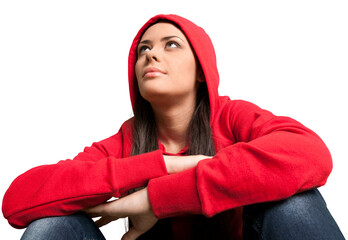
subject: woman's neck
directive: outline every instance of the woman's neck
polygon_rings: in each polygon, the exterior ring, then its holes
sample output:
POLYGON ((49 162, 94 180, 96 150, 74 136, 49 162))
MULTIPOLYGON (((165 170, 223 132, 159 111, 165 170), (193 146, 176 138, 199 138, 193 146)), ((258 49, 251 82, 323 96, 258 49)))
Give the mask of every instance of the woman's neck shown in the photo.
POLYGON ((166 149, 166 152, 173 153, 177 153, 188 144, 188 130, 190 123, 195 107, 195 102, 188 104, 183 105, 165 106, 152 106, 153 108, 159 139, 166 149))

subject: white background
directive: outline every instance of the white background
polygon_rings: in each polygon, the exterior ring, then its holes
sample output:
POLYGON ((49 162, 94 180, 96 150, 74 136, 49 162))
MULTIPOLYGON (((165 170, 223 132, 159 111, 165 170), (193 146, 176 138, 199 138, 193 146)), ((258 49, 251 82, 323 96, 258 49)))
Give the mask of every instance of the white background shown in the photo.
MULTIPOLYGON (((221 81, 219 94, 250 101, 279 115, 291 116, 317 132, 327 144, 332 153, 334 168, 326 186, 320 189, 326 200, 329 208, 344 234, 348 237, 348 225, 346 217, 348 213, 347 174, 347 156, 348 116, 347 112, 348 48, 348 1, 223 1, 162 1, 80 1, 9 1, 0 2, 0 150, 0 191, 1 199, 14 178, 25 171, 37 165, 54 163, 62 159, 71 158, 94 141, 99 141, 115 133, 123 121, 132 116, 127 83, 127 60, 129 47, 135 34, 146 20, 158 13, 174 13, 186 17, 204 28, 211 37, 216 49, 221 81)), ((122 220, 101 229, 108 239, 120 239, 124 229, 122 220)), ((19 239, 23 231, 12 229, 2 217, 0 223, 0 233, 8 239, 19 239)))

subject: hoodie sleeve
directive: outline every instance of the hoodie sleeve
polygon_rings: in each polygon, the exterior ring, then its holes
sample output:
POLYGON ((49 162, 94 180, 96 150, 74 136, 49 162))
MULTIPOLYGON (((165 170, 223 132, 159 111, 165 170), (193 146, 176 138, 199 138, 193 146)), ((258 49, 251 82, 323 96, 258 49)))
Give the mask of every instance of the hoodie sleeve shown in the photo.
POLYGON ((150 201, 155 215, 160 218, 184 214, 203 214, 209 217, 226 210, 255 203, 285 199, 299 192, 324 185, 332 169, 332 162, 330 154, 324 143, 316 134, 293 119, 286 117, 278 117, 250 103, 242 101, 230 101, 220 119, 219 125, 235 139, 236 143, 220 150, 213 158, 200 161, 196 167, 183 172, 154 179, 149 182, 148 188, 150 201))
POLYGON ((72 160, 61 161, 55 164, 36 167, 26 172, 15 179, 4 196, 2 209, 5 217, 13 227, 20 228, 26 227, 32 221, 43 217, 54 216, 68 215, 85 208, 102 203, 112 197, 119 197, 128 190, 138 187, 146 185, 149 179, 161 176, 167 174, 166 168, 161 151, 159 150, 131 157, 122 158, 122 131, 113 136, 100 142, 94 143, 91 147, 87 147, 72 160))

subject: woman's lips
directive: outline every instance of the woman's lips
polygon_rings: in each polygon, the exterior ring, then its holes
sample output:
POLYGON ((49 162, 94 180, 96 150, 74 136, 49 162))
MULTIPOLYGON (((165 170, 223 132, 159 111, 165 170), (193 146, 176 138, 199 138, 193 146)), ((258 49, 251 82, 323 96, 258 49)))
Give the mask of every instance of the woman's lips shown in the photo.
POLYGON ((147 78, 155 77, 163 75, 163 73, 161 72, 149 72, 145 74, 144 77, 147 78))
POLYGON ((147 67, 145 70, 144 77, 147 78, 157 77, 165 74, 166 73, 162 70, 158 68, 154 67, 147 67))

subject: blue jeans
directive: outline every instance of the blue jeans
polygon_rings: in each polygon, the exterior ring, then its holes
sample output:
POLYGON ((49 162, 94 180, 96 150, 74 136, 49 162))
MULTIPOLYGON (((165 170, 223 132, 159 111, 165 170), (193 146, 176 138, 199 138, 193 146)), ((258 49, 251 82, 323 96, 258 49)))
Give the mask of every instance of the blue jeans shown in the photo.
MULTIPOLYGON (((317 189, 315 189, 299 194, 282 201, 256 204, 244 207, 243 240, 294 240, 299 239, 303 240, 312 239, 324 240, 331 239, 340 240, 344 238, 337 225, 328 210, 325 202, 317 189)), ((30 224, 22 237, 22 240, 44 240, 64 239, 81 240, 98 240, 105 239, 100 231, 89 217, 81 212, 70 216, 44 218, 37 220, 30 224)))
POLYGON ((69 216, 55 217, 51 217, 39 219, 31 223, 26 230, 22 236, 21 240, 105 240, 105 238, 97 226, 95 225, 93 220, 83 213, 78 213, 69 216))
POLYGON ((292 240, 297 239, 308 240, 306 239, 315 240, 344 240, 344 237, 329 211, 323 198, 317 189, 313 189, 296 195, 282 201, 262 203, 244 207, 243 230, 243 240, 292 240))

